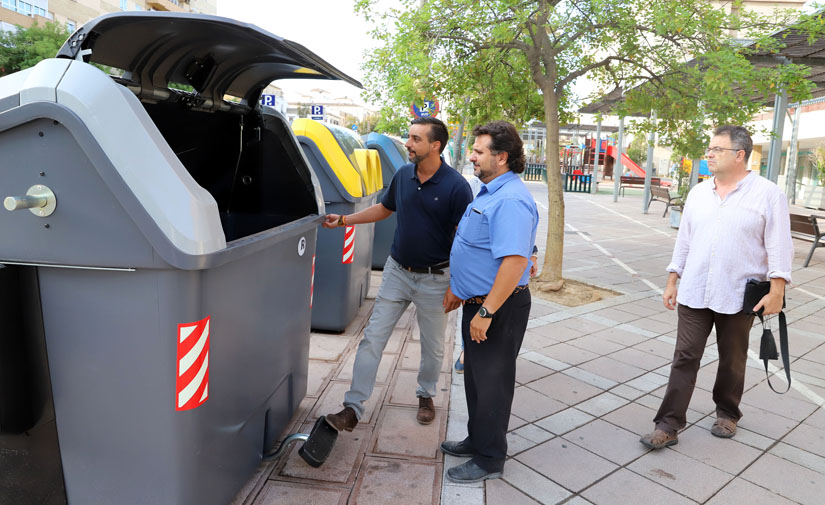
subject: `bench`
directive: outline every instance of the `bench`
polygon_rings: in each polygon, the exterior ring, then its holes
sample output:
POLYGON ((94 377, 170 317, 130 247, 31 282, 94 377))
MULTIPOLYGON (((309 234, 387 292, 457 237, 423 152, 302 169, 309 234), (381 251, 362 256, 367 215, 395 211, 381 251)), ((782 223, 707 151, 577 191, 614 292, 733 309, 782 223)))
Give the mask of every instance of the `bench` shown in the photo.
MULTIPOLYGON (((645 183, 645 177, 631 176, 620 176, 620 194, 624 197, 624 190, 626 187, 637 188, 643 188, 645 183)), ((661 185, 661 178, 657 177, 651 177, 651 187, 661 185)))
POLYGON ((815 250, 819 247, 825 247, 825 242, 821 242, 825 236, 825 232, 821 231, 818 225, 817 219, 821 219, 825 222, 825 216, 811 215, 808 216, 795 214, 790 214, 790 218, 791 230, 797 237, 807 239, 813 239, 813 243, 809 253, 802 267, 808 266, 815 250))
POLYGON ((659 201, 665 203, 666 207, 662 217, 666 216, 668 211, 671 207, 675 207, 683 205, 681 199, 672 197, 668 189, 664 187, 651 185, 650 192, 651 190, 651 195, 648 206, 654 201, 659 201))

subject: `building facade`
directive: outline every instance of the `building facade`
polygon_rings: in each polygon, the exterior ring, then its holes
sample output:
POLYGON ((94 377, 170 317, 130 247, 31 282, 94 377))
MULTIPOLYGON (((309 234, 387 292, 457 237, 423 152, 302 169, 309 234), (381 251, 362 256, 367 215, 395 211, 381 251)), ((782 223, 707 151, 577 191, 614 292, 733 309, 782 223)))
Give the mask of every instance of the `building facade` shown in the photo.
MULTIPOLYGON (((802 106, 799 117, 797 144, 791 148, 790 143, 793 126, 792 122, 795 116, 795 108, 791 107, 784 119, 782 150, 777 183, 785 192, 792 204, 815 208, 825 208, 825 186, 823 186, 823 177, 817 168, 814 158, 817 150, 825 149, 825 131, 821 125, 825 125, 825 100, 802 106), (793 172, 791 165, 796 162, 794 188, 792 188, 788 175, 793 172), (790 150, 791 158, 787 157, 790 150)), ((751 128, 753 132, 754 150, 750 160, 750 169, 757 170, 763 175, 767 175, 767 169, 771 138, 769 132, 772 126, 772 113, 770 111, 755 117, 751 128)))
POLYGON ((0 0, 0 27, 3 31, 14 30, 18 27, 29 27, 36 22, 41 25, 51 21, 64 24, 70 32, 90 20, 106 13, 126 11, 157 11, 190 12, 209 14, 217 14, 217 0, 0 0))
POLYGON ((347 128, 351 128, 364 120, 369 116, 376 113, 375 109, 370 108, 351 97, 334 95, 325 89, 317 88, 307 91, 293 91, 285 94, 288 105, 287 118, 290 122, 299 117, 311 117, 310 111, 312 106, 323 106, 323 122, 347 128))

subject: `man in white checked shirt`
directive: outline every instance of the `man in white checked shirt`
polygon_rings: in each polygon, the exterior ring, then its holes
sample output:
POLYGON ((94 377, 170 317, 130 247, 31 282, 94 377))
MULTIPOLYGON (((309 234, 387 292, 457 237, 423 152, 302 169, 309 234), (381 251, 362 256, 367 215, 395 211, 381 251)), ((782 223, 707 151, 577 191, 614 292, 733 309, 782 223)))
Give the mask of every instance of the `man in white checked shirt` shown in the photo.
POLYGON ((713 394, 717 419, 711 431, 716 437, 729 438, 735 435, 737 423, 742 415, 738 407, 743 393, 749 335, 754 316, 743 313, 744 288, 749 279, 771 280, 771 291, 753 309, 764 308, 765 315, 781 312, 786 282, 790 284, 793 253, 787 198, 775 184, 746 168, 753 144, 750 136, 744 127, 727 125, 717 128, 707 150, 708 167, 713 177, 695 187, 687 198, 663 296, 664 305, 671 310, 678 306, 677 342, 667 389, 660 408, 654 419, 655 430, 639 439, 645 446, 655 449, 677 444, 677 434, 686 424, 686 413, 694 387, 699 366, 710 331, 715 325, 719 360, 713 394))

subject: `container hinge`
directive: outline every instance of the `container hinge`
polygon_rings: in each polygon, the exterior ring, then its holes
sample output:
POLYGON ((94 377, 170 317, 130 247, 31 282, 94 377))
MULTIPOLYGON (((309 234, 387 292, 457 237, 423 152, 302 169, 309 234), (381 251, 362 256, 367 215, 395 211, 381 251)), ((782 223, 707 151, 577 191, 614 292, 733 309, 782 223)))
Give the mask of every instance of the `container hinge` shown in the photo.
POLYGON ((82 49, 83 43, 87 36, 85 30, 82 26, 74 32, 68 39, 68 43, 70 54, 72 58, 80 61, 84 61, 84 57, 92 54, 92 50, 90 48, 82 49))

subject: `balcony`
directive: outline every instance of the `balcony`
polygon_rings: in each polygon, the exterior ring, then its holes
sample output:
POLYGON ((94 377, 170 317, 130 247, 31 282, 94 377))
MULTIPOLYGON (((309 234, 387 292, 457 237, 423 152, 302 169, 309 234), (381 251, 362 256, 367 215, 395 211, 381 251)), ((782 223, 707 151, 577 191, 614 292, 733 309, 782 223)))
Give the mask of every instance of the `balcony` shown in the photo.
POLYGON ((146 3, 147 8, 151 8, 160 11, 183 12, 187 12, 189 2, 186 0, 147 0, 146 3))

